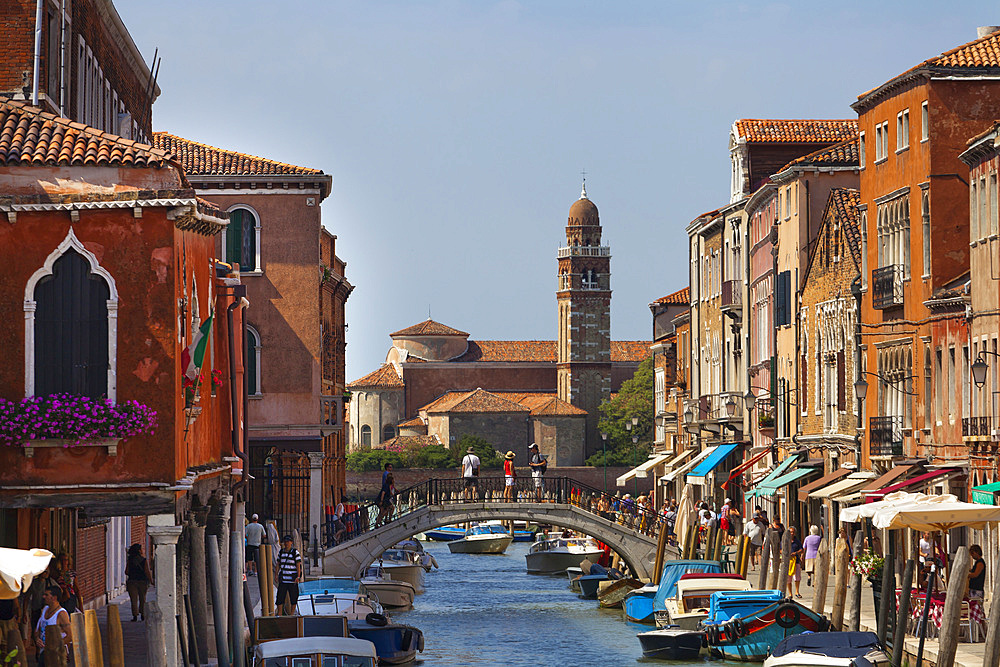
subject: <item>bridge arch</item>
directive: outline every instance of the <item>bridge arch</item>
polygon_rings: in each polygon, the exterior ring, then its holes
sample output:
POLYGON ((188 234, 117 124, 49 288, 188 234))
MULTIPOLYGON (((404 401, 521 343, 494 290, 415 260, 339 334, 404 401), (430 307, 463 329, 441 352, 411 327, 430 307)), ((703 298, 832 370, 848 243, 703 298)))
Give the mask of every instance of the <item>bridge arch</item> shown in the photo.
POLYGON ((339 576, 360 577, 368 566, 375 561, 382 552, 403 540, 425 531, 442 526, 466 522, 497 520, 520 520, 554 525, 587 534, 607 544, 620 555, 635 575, 640 578, 651 577, 656 554, 656 539, 630 527, 610 520, 569 503, 533 502, 499 503, 465 502, 451 502, 443 504, 424 505, 405 514, 387 524, 371 530, 326 551, 323 560, 323 573, 339 576))

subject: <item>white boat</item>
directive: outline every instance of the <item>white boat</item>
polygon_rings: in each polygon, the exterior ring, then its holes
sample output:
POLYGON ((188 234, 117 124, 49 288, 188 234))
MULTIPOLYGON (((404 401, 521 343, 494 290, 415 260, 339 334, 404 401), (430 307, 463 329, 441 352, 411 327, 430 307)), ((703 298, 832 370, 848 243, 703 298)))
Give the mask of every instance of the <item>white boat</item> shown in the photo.
POLYGON ((361 581, 371 596, 375 597, 384 607, 396 609, 406 609, 412 607, 415 594, 415 589, 409 582, 392 579, 390 574, 386 573, 383 566, 373 565, 368 567, 361 581))
POLYGON ((378 564, 382 567, 392 580, 408 582, 412 585, 416 594, 421 594, 425 591, 424 580, 426 570, 420 559, 420 553, 399 549, 388 549, 379 558, 378 564))
POLYGON ((528 574, 557 574, 561 575, 570 567, 579 567, 581 562, 586 559, 596 562, 603 553, 596 541, 589 537, 557 537, 543 536, 534 542, 526 555, 526 566, 528 574))
POLYGON ((452 553, 476 554, 502 554, 513 540, 512 536, 503 526, 494 524, 478 524, 467 529, 464 536, 460 539, 448 542, 448 547, 452 553))
POLYGON ((426 552, 420 542, 414 537, 400 542, 393 546, 393 549, 408 551, 414 554, 413 558, 415 562, 419 562, 424 568, 425 572, 428 572, 439 567, 438 563, 431 554, 426 552))
POLYGON ((879 642, 876 634, 871 632, 823 632, 792 635, 777 644, 763 663, 763 667, 852 667, 863 664, 873 667, 888 667, 891 659, 879 642))
POLYGON ((297 667, 301 665, 341 665, 353 667, 375 667, 377 658, 376 650, 373 642, 352 638, 311 636, 276 640, 259 643, 254 649, 252 667, 297 667))
POLYGON ((675 596, 666 598, 663 610, 654 610, 654 616, 657 627, 679 626, 681 630, 697 630, 701 621, 708 617, 711 593, 718 591, 738 591, 752 589, 751 583, 737 574, 689 573, 681 576, 677 583, 677 592, 675 596))
POLYGON ((344 592, 332 592, 330 593, 310 593, 300 596, 297 603, 297 613, 303 615, 334 615, 343 616, 349 620, 363 620, 370 614, 384 614, 384 609, 378 601, 364 594, 355 594, 344 592))
POLYGON ((583 574, 582 568, 577 566, 566 568, 565 571, 569 581, 569 586, 572 592, 580 593, 580 586, 579 579, 583 574))

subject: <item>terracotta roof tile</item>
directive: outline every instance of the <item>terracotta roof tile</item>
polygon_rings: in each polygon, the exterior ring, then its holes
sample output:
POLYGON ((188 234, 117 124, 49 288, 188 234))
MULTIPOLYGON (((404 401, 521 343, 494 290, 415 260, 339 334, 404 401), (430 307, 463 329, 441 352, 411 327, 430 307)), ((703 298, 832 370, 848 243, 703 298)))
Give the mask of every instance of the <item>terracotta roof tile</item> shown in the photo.
POLYGON ((440 441, 437 436, 431 435, 410 435, 406 436, 397 436, 381 443, 373 448, 378 449, 385 449, 395 451, 400 451, 404 449, 415 449, 422 448, 433 445, 441 445, 440 441))
POLYGON ((858 189, 836 188, 831 191, 830 198, 830 204, 834 209, 843 229, 845 238, 858 267, 862 266, 861 259, 860 215, 857 208, 860 203, 860 194, 858 189))
POLYGON ((682 305, 690 305, 690 290, 688 286, 681 289, 656 300, 652 303, 663 305, 671 304, 682 305))
POLYGON ((499 394, 494 394, 482 389, 477 389, 469 392, 462 392, 453 400, 446 404, 442 404, 432 410, 428 405, 427 412, 485 413, 520 413, 531 412, 528 408, 499 394))
POLYGON ((418 416, 399 423, 398 426, 399 428, 412 427, 421 427, 425 425, 422 419, 418 416))
POLYGON ((794 119, 790 120, 774 119, 741 119, 736 121, 736 128, 740 137, 750 143, 825 143, 838 142, 855 137, 858 133, 858 124, 856 119, 819 120, 815 119, 794 119))
POLYGON ((649 348, 652 343, 648 341, 611 341, 611 362, 633 362, 638 363, 649 357, 651 353, 649 348))
POLYGON ((432 335, 447 336, 460 336, 467 337, 469 334, 432 320, 427 318, 427 320, 392 333, 389 337, 418 336, 428 336, 432 335))
POLYGON ((513 392, 499 391, 491 392, 478 389, 474 391, 456 391, 447 393, 420 409, 429 413, 466 412, 528 412, 532 415, 561 416, 586 416, 588 412, 559 399, 555 393, 533 392, 513 392))
POLYGON ((125 139, 41 110, 22 102, 0 97, 0 164, 7 165, 29 164, 34 165, 69 165, 163 167, 168 161, 167 153, 150 146, 125 139))
POLYGON ((392 364, 383 364, 380 368, 357 380, 347 385, 349 389, 360 388, 403 388, 405 385, 392 364))
POLYGON ((811 166, 817 166, 832 167, 836 166, 851 167, 859 167, 858 136, 851 138, 821 149, 796 159, 787 164, 779 170, 779 173, 793 167, 805 168, 811 166))
POLYGON ((154 132, 154 143, 157 148, 171 154, 177 160, 188 175, 275 175, 324 175, 321 170, 302 167, 239 152, 223 149, 189 140, 164 132, 154 132))
MULTIPOLYGON (((469 340, 467 352, 447 363, 493 362, 498 363, 555 363, 557 356, 557 341, 479 341, 469 340)), ((648 346, 652 343, 644 341, 611 341, 611 362, 637 362, 648 356, 648 346), (640 354, 640 350, 646 351, 640 354)), ((410 356, 404 363, 426 363, 421 359, 410 356)))

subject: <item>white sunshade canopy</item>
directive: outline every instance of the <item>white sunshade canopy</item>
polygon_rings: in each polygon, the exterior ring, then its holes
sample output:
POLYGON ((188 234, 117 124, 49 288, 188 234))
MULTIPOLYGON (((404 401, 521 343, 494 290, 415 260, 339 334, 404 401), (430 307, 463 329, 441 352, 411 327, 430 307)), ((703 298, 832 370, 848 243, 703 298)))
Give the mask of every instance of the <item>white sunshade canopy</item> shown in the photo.
POLYGON ((955 501, 955 496, 949 494, 936 496, 931 495, 909 501, 889 504, 875 511, 872 520, 873 526, 880 529, 894 529, 907 528, 920 531, 945 531, 960 527, 967 527, 977 530, 983 530, 987 524, 1000 522, 1000 507, 955 501))
POLYGON ((12 599, 17 597, 32 584, 33 578, 45 570, 48 566, 53 554, 49 551, 42 549, 23 550, 19 549, 0 548, 0 599, 12 599))
POLYGON ((690 461, 680 467, 665 474, 661 479, 663 481, 668 482, 672 481, 681 475, 686 474, 691 469, 714 452, 716 448, 715 446, 711 446, 702 451, 690 461))
MULTIPOLYGON (((910 493, 899 491, 887 495, 883 500, 849 507, 841 510, 839 516, 842 523, 858 522, 863 519, 871 519, 878 510, 924 499, 930 497, 926 494, 920 493, 910 493)), ((951 501, 957 501, 957 497, 952 495, 938 497, 947 498, 951 501)))
POLYGON ((875 473, 867 472, 856 472, 839 481, 810 493, 809 498, 827 499, 848 492, 861 486, 869 482, 876 477, 875 473))
POLYGON ((624 487, 627 481, 634 477, 643 478, 647 476, 649 470, 671 458, 672 454, 657 455, 616 478, 617 486, 624 487))

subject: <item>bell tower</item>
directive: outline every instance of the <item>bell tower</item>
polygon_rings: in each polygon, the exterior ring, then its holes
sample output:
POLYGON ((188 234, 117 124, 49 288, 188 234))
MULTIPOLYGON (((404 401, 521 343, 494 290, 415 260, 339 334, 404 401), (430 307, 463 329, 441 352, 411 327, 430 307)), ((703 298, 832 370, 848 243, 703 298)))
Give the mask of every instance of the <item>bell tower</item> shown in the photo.
POLYGON ((570 207, 566 231, 566 246, 558 248, 558 285, 556 293, 558 308, 557 384, 558 397, 587 412, 584 459, 600 449, 601 441, 598 429, 599 405, 611 395, 610 309, 611 294, 610 281, 610 248, 602 244, 598 209, 588 198, 584 182, 580 198, 570 207))

